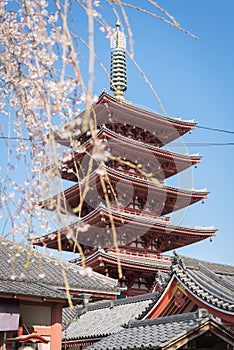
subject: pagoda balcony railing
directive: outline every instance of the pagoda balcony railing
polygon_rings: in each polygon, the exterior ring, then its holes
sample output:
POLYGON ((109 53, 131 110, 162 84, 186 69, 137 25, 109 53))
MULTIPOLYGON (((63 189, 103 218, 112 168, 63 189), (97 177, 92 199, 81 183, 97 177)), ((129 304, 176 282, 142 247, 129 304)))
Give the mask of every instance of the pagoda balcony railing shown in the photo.
MULTIPOLYGON (((137 179, 143 181, 147 183, 152 183, 151 181, 147 179, 147 173, 146 171, 146 175, 140 173, 136 173, 133 167, 129 166, 122 165, 116 164, 118 165, 113 165, 111 169, 118 172, 124 172, 125 175, 136 178, 137 179)), ((164 179, 157 179, 157 180, 161 186, 162 185, 164 184, 164 179)), ((110 166, 107 166, 107 168, 109 167, 110 169, 110 166)))
POLYGON ((144 209, 128 208, 122 208, 120 204, 119 208, 113 207, 111 207, 111 210, 121 212, 121 211, 125 213, 129 214, 136 217, 142 216, 151 218, 156 219, 161 222, 169 223, 170 221, 170 217, 163 217, 151 214, 150 211, 148 212, 143 208, 144 209))
POLYGON ((173 257, 165 255, 156 254, 152 253, 127 250, 125 249, 121 249, 119 253, 116 253, 114 250, 110 249, 107 251, 112 254, 117 254, 121 255, 124 254, 124 255, 137 257, 156 260, 171 263, 171 262, 173 259, 173 257))

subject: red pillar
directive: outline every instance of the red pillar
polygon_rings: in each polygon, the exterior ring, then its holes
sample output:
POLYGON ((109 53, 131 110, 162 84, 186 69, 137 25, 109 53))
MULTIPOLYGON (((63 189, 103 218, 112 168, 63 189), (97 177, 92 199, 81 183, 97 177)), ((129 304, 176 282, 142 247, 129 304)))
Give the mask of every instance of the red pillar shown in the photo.
POLYGON ((53 350, 61 350, 62 342, 62 304, 58 303, 52 303, 51 314, 51 332, 50 349, 53 350))

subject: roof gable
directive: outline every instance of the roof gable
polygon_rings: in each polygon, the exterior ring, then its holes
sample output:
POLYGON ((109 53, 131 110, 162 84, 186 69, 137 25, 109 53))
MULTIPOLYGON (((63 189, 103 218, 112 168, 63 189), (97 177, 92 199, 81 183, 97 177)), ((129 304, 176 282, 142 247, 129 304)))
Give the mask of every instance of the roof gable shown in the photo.
POLYGON ((227 323, 234 322, 234 301, 233 297, 234 293, 233 276, 234 267, 215 263, 206 262, 201 260, 183 257, 176 254, 171 267, 171 272, 169 280, 161 281, 163 280, 158 281, 157 287, 161 292, 161 296, 153 308, 146 317, 150 318, 154 318, 166 313, 179 313, 183 312, 182 306, 190 300, 196 307, 206 307, 209 311, 211 313, 220 318, 227 323), (178 306, 172 310, 171 305, 178 306))

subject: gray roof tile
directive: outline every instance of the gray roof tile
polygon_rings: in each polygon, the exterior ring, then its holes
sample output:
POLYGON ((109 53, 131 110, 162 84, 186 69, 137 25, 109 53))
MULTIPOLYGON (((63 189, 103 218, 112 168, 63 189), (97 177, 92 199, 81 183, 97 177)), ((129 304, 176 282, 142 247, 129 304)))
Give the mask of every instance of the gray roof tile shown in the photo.
MULTIPOLYGON (((167 260, 157 260, 152 258, 152 260, 140 258, 136 255, 130 255, 122 253, 120 253, 119 256, 121 263, 126 263, 140 266, 144 266, 153 268, 158 269, 165 269, 169 271, 171 263, 169 259, 167 260)), ((106 251, 103 249, 98 249, 98 250, 86 258, 86 262, 96 257, 108 258, 112 260, 117 261, 118 257, 110 251, 106 251)))
MULTIPOLYGON (((82 311, 80 306, 74 308, 73 312, 69 309, 64 309, 63 320, 65 324, 66 320, 68 325, 64 331, 63 335, 64 339, 71 340, 81 340, 99 337, 99 338, 118 331, 126 323, 133 319, 143 318, 154 305, 167 285, 168 281, 165 274, 164 278, 163 287, 159 293, 145 294, 147 295, 113 301, 109 301, 98 303, 90 304, 85 314, 79 316, 82 311), (70 324, 69 320, 73 320, 70 324)), ((233 312, 233 290, 231 285, 229 279, 233 272, 233 267, 225 265, 208 263, 200 260, 176 256, 173 264, 171 274, 176 274, 179 279, 195 294, 204 301, 228 312, 233 312)), ((162 277, 161 272, 157 278, 162 277)), ((190 319, 190 325, 192 324, 190 319)))
POLYGON ((55 288, 50 288, 46 286, 39 283, 29 282, 25 281, 25 282, 16 281, 2 280, 1 278, 0 283, 0 294, 9 294, 14 295, 16 296, 20 294, 26 296, 38 296, 48 298, 59 298, 66 299, 66 293, 55 288))
MULTIPOLYGON (((111 335, 88 347, 87 350, 108 350, 153 349, 157 349, 170 344, 174 340, 199 327, 204 323, 210 320, 217 322, 208 313, 206 310, 202 309, 202 315, 198 309, 198 312, 172 316, 162 317, 155 319, 133 321, 125 328, 123 328, 115 334, 111 335)), ((223 327, 232 337, 234 337, 234 332, 223 327)))
POLYGON ((142 317, 151 305, 155 303, 158 298, 158 293, 149 293, 144 295, 111 301, 100 302, 94 303, 89 305, 86 313, 82 315, 76 320, 75 319, 82 311, 81 306, 77 306, 72 310, 66 307, 63 311, 63 323, 68 325, 63 332, 63 338, 69 340, 75 339, 78 340, 87 339, 105 336, 114 333, 131 320, 133 320, 142 317), (73 320, 73 322, 69 321, 73 320))
POLYGON ((200 298, 204 301, 223 310, 234 313, 234 266, 220 264, 189 258, 175 254, 175 258, 172 264, 171 270, 184 285, 200 298))
POLYGON ((61 292, 60 296, 64 298, 64 293, 65 285, 63 273, 65 273, 69 286, 70 290, 74 290, 81 293, 97 292, 107 294, 119 294, 119 290, 117 287, 117 281, 113 279, 103 276, 97 273, 93 273, 91 277, 82 277, 83 268, 74 264, 64 261, 44 252, 38 251, 17 242, 13 242, 2 237, 0 237, 0 288, 0 293, 7 293, 12 291, 14 294, 18 294, 40 296, 46 294, 51 297, 55 297, 55 290, 58 297, 61 292))

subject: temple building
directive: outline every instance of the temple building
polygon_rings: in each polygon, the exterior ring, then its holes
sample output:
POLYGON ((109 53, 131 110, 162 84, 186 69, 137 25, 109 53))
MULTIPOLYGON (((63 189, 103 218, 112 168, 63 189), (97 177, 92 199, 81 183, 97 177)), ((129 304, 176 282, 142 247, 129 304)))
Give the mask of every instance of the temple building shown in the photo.
POLYGON ((163 254, 169 251, 200 241, 215 235, 216 229, 212 227, 185 227, 174 224, 170 221, 170 214, 204 199, 208 196, 207 190, 195 190, 181 189, 165 185, 167 179, 200 162, 201 155, 186 155, 172 152, 165 149, 163 147, 194 129, 197 123, 168 117, 140 108, 125 100, 124 92, 127 88, 125 46, 125 37, 118 24, 111 40, 112 49, 111 60, 111 89, 114 93, 114 97, 104 91, 93 105, 81 113, 70 123, 54 134, 55 141, 67 148, 67 153, 59 164, 52 165, 58 170, 62 178, 76 183, 64 192, 40 202, 42 209, 55 211, 59 202, 61 213, 78 218, 75 223, 34 240, 34 245, 43 245, 56 250, 61 246, 64 251, 82 253, 73 263, 85 264, 97 272, 119 280, 123 296, 133 296, 150 292, 154 286, 156 270, 163 274, 169 272, 172 258, 163 254))
MULTIPOLYGON (((72 311, 69 307, 63 309, 63 345, 65 349, 80 350, 86 348, 104 348, 104 340, 110 339, 108 350, 115 343, 115 339, 124 339, 127 349, 145 348, 148 343, 146 337, 150 337, 150 341, 158 342, 163 344, 164 333, 163 329, 166 323, 169 328, 165 330, 168 341, 172 341, 171 349, 175 349, 173 342, 177 337, 181 330, 180 322, 186 321, 187 325, 196 326, 201 325, 208 318, 215 322, 227 332, 231 334, 232 346, 234 339, 234 307, 233 303, 234 287, 233 283, 234 275, 234 266, 208 262, 175 254, 168 274, 157 273, 154 292, 122 299, 90 303, 87 308, 85 313, 81 314, 82 306, 77 304, 72 311), (130 328, 134 324, 139 327, 130 342, 125 337, 126 328, 130 328), (147 331, 141 340, 137 337, 149 325, 157 325, 150 335, 147 331), (143 342, 139 344, 139 340, 143 342)), ((196 344, 186 349, 217 349, 226 349, 223 344, 218 345, 221 340, 213 334, 207 334, 201 342, 206 343, 206 347, 196 344), (208 347, 209 341, 213 337, 213 341, 208 347)), ((181 336, 189 340, 190 329, 183 328, 181 336)), ((205 332, 197 332, 198 339, 201 333, 205 335, 205 332)), ((117 348, 122 349, 119 342, 117 348)), ((211 329, 205 327, 208 333, 211 329)), ((149 348, 153 348, 152 342, 149 348)))

